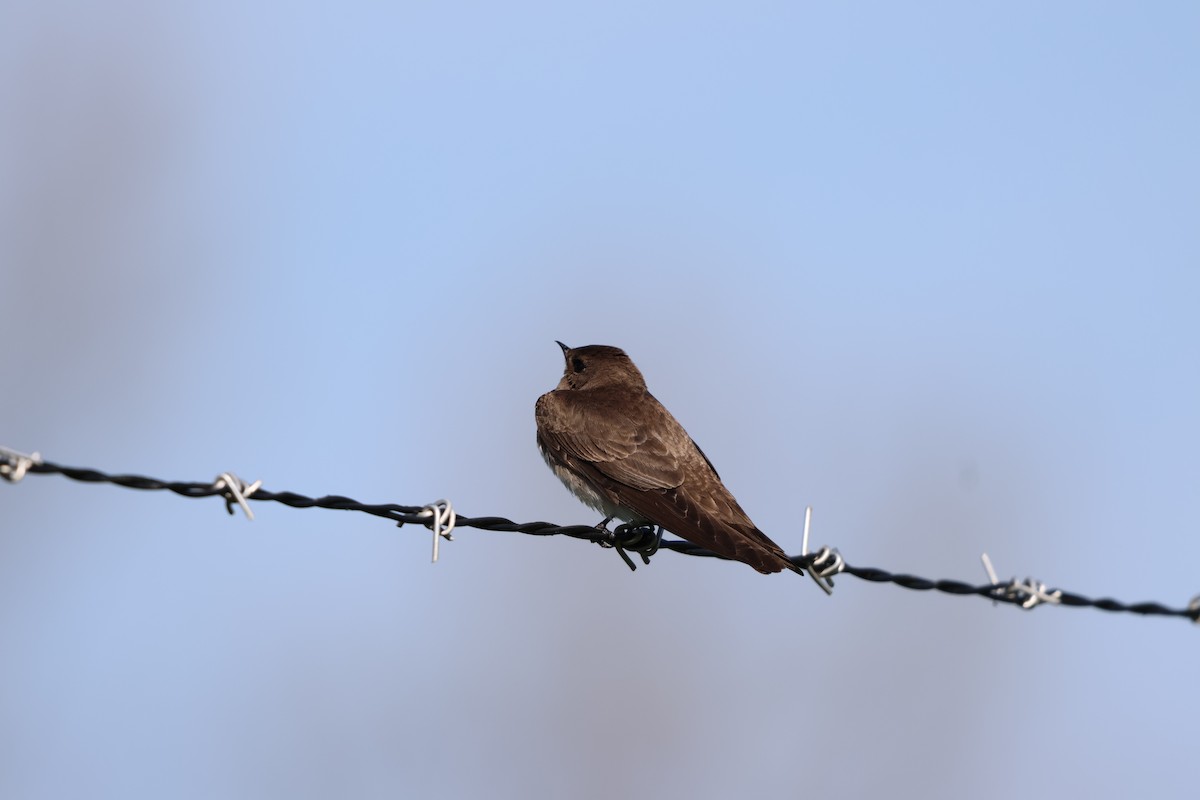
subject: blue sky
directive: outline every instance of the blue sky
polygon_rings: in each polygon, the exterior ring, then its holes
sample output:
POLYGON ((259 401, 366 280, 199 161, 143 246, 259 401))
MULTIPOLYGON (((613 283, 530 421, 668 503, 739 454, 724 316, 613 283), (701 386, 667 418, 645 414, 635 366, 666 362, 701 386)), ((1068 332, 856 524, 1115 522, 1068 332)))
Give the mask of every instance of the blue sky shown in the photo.
MULTIPOLYGON (((1028 575, 1081 594, 1183 605, 1199 591, 1200 297, 1200 12, 1191 4, 386 4, 23 4, 6 8, 0 34, 0 313, 10 337, 0 356, 0 444, 68 464, 197 481, 230 469, 271 489, 416 505, 448 496, 462 514, 573 523, 596 521, 546 470, 533 443, 533 403, 561 374, 558 340, 623 346, 763 530, 797 552, 804 505, 814 505, 814 536, 859 565, 982 582, 979 552, 989 552, 1003 578, 1028 575)), ((1188 701, 1200 640, 1188 623, 1069 609, 1019 610, 842 578, 832 599, 802 580, 664 553, 631 574, 614 554, 583 543, 462 530, 431 567, 427 534, 360 515, 258 504, 254 523, 225 516, 223 505, 36 476, 0 489, 0 791, 4 797, 795 796, 1005 797, 1018 790, 1095 797, 1190 797, 1195 715, 1188 701)))

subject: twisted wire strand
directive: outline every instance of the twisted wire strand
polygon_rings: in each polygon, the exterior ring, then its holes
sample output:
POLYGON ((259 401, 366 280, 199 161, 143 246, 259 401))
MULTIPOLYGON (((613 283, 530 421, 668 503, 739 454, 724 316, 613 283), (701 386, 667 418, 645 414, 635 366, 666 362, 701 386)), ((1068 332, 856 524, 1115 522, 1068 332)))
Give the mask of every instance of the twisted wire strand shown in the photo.
MULTIPOLYGON (((517 533, 536 536, 561 536, 588 541, 604 547, 633 550, 642 554, 647 563, 649 555, 658 550, 668 550, 690 556, 729 559, 684 540, 673 539, 647 540, 645 530, 623 525, 615 531, 584 525, 564 526, 542 521, 519 523, 500 516, 471 517, 456 515, 455 527, 467 527, 496 532, 517 533)), ((73 480, 90 483, 106 483, 139 490, 164 490, 189 498, 218 496, 226 499, 230 514, 234 512, 227 480, 232 474, 226 473, 214 482, 166 481, 136 474, 110 474, 94 469, 65 466, 37 459, 27 459, 19 464, 5 451, 0 453, 0 462, 7 460, 19 469, 20 474, 59 474, 73 480)), ((1016 582, 976 585, 956 580, 935 580, 873 567, 854 566, 839 560, 835 574, 848 574, 868 582, 892 584, 915 591, 932 591, 961 596, 975 595, 997 602, 1030 608, 1045 598, 1032 598, 1025 586, 1016 582)), ((425 506, 362 503, 346 496, 330 495, 315 498, 293 492, 273 492, 259 488, 257 483, 243 494, 245 500, 280 503, 294 508, 320 508, 361 512, 390 520, 399 525, 409 524, 430 525, 430 519, 425 506)), ((1157 602, 1126 603, 1110 598, 1096 599, 1057 589, 1049 603, 1150 616, 1180 617, 1200 623, 1200 596, 1184 608, 1173 608, 1157 602)), ((796 565, 808 571, 829 555, 819 551, 790 558, 796 565)), ((621 552, 630 567, 635 565, 621 552)))

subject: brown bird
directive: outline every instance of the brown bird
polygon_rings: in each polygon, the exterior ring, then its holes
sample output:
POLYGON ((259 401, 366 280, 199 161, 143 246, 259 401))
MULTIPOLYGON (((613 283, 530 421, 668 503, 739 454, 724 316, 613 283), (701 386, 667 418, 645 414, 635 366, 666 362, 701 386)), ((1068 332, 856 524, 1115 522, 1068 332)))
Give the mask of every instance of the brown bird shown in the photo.
POLYGON ((601 526, 614 518, 657 525, 705 549, 748 564, 764 574, 787 569, 804 573, 788 559, 783 549, 757 528, 724 485, 711 462, 672 415, 648 392, 643 376, 625 352, 615 347, 600 345, 571 348, 558 341, 566 359, 564 374, 556 389, 539 397, 535 409, 538 445, 548 465, 575 496, 607 517, 601 526))

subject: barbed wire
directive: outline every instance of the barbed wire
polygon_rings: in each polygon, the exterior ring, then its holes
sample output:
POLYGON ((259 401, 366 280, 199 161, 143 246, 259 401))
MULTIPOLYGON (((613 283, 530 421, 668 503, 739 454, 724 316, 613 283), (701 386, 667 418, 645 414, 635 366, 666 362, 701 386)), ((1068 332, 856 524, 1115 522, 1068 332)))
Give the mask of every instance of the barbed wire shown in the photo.
MULTIPOLYGON (((440 539, 452 540, 452 531, 461 527, 538 536, 566 536, 617 550, 630 569, 637 569, 627 551, 639 554, 645 564, 660 549, 691 556, 731 560, 685 540, 662 538, 662 528, 625 524, 613 530, 598 526, 564 525, 541 521, 518 523, 500 516, 468 517, 456 513, 448 501, 442 500, 427 505, 367 504, 338 494, 312 498, 295 492, 274 492, 263 489, 261 480, 248 485, 231 472, 223 473, 211 482, 168 481, 135 474, 109 474, 95 469, 65 466, 43 460, 38 452, 27 455, 0 446, 0 477, 14 484, 29 474, 58 474, 75 481, 110 484, 138 490, 165 490, 188 498, 222 497, 230 514, 239 506, 251 520, 253 516, 248 501, 275 502, 295 508, 319 508, 361 512, 390 520, 399 526, 415 524, 430 528, 433 534, 433 560, 437 562, 440 539)), ((806 513, 803 553, 788 560, 812 576, 827 593, 831 591, 833 575, 847 574, 869 582, 889 583, 915 591, 932 591, 961 596, 977 596, 1030 609, 1042 603, 1151 616, 1179 617, 1200 623, 1200 594, 1184 608, 1173 608, 1157 602, 1126 603, 1109 598, 1094 599, 1048 586, 1032 579, 999 581, 986 554, 982 557, 991 583, 976 585, 957 580, 933 579, 846 563, 837 551, 827 547, 808 553, 809 517, 806 513)))

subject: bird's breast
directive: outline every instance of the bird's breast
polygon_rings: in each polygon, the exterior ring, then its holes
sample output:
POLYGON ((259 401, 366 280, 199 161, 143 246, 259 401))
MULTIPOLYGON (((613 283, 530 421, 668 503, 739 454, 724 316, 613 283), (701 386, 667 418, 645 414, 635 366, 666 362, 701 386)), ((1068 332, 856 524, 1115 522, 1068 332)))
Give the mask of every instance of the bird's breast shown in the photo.
POLYGON ((538 446, 545 462, 567 489, 586 505, 607 517, 615 517, 627 521, 633 520, 636 516, 632 511, 613 503, 593 486, 588 480, 565 463, 539 440, 538 446))

